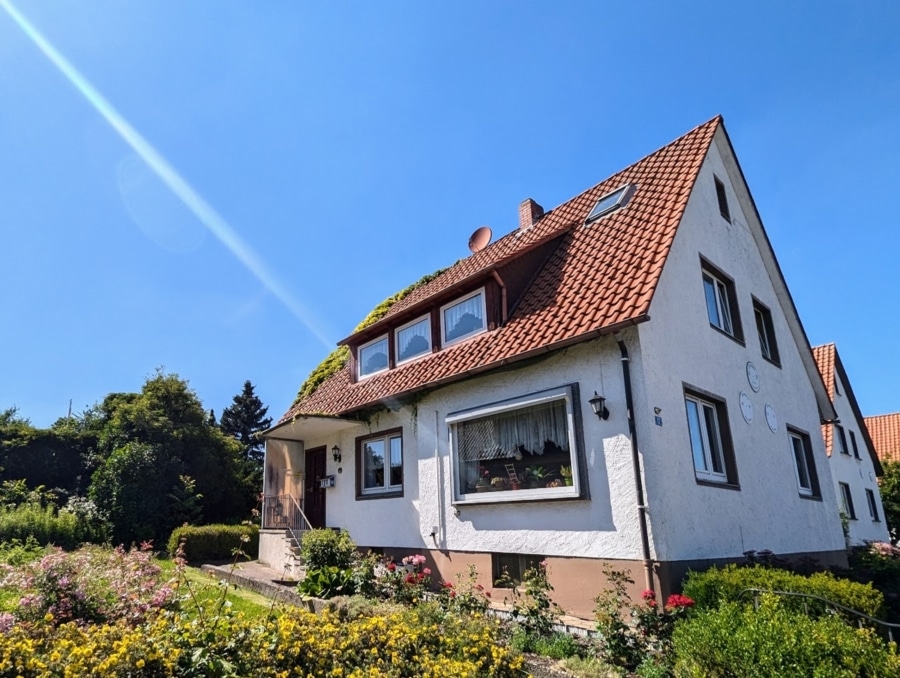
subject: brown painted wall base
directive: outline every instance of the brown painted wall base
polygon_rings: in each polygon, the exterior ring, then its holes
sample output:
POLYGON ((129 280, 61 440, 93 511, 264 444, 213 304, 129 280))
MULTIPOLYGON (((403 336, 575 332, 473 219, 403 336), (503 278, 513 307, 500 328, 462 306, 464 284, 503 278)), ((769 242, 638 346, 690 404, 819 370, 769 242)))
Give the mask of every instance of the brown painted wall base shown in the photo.
MULTIPOLYGON (((645 588, 643 562, 638 560, 546 557, 550 582, 554 589, 551 598, 569 615, 585 619, 594 618, 594 598, 606 587, 607 579, 603 571, 608 569, 625 572, 635 583, 629 587, 628 592, 634 602, 639 602, 641 593, 645 588)), ((490 593, 493 600, 499 603, 512 596, 510 590, 492 586, 492 555, 488 553, 393 548, 389 547, 380 548, 372 547, 360 547, 363 552, 371 548, 399 562, 405 556, 418 552, 426 556, 434 581, 457 581, 467 573, 469 565, 474 565, 478 573, 479 582, 490 593)), ((658 596, 663 601, 669 594, 680 591, 682 579, 688 570, 702 571, 714 565, 722 566, 729 563, 738 562, 743 558, 703 559, 654 563, 655 581, 658 596)), ((781 557, 791 560, 807 557, 815 559, 824 567, 847 565, 846 553, 842 551, 788 554, 781 557)))

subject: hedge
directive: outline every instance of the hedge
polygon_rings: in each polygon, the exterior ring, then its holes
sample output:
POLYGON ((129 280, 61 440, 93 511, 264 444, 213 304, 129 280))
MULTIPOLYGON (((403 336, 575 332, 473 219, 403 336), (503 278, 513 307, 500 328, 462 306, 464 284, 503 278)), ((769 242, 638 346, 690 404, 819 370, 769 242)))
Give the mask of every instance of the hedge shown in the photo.
POLYGON ((184 556, 188 562, 199 564, 203 561, 219 561, 231 559, 234 555, 236 549, 240 548, 251 560, 257 558, 259 549, 259 526, 213 524, 201 526, 183 526, 173 531, 167 543, 167 548, 170 555, 174 555, 179 545, 183 541, 184 556), (249 537, 249 542, 241 542, 244 536, 249 537))

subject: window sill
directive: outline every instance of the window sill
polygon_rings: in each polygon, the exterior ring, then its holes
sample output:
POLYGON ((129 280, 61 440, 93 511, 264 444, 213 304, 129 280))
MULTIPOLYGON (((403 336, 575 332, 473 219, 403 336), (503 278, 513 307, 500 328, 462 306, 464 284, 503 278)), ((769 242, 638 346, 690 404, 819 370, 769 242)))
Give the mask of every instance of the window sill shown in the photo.
POLYGON ((388 499, 389 498, 403 498, 403 489, 399 490, 393 490, 389 492, 360 493, 356 495, 356 501, 363 500, 388 499))
POLYGON ((746 345, 743 339, 727 332, 726 331, 711 323, 710 322, 710 327, 722 335, 730 339, 741 346, 746 348, 746 345))
POLYGON ((484 504, 515 503, 523 503, 535 501, 546 501, 576 499, 582 499, 580 492, 573 486, 566 486, 558 488, 529 489, 521 490, 489 491, 477 493, 468 493, 460 495, 450 503, 457 506, 484 504))
POLYGON ((740 491, 740 487, 739 484, 702 479, 695 477, 696 484, 703 486, 712 487, 731 490, 740 491))
POLYGON ((798 496, 802 499, 806 500, 822 502, 823 501, 821 496, 811 495, 804 494, 798 493, 798 496))

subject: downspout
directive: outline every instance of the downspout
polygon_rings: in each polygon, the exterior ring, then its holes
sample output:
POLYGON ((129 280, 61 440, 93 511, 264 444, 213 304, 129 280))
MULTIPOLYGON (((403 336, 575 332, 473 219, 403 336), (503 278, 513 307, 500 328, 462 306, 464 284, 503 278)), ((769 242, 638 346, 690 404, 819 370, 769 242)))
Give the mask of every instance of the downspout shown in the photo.
POLYGON ((508 318, 507 293, 507 289, 502 279, 495 268, 491 272, 501 289, 501 305, 502 325, 506 323, 508 318))
POLYGON ((617 332, 614 337, 620 349, 626 402, 629 431, 631 442, 632 459, 642 548, 643 563, 645 575, 645 585, 648 590, 655 591, 647 521, 647 510, 640 467, 640 459, 638 449, 631 380, 629 364, 630 360, 627 347, 617 332))

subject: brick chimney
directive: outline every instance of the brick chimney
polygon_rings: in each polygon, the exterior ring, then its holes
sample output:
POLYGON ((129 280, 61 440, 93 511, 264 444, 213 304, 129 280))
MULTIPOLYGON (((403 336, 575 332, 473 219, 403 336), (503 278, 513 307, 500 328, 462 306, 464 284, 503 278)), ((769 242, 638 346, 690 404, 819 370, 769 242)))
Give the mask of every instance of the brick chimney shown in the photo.
POLYGON ((519 211, 519 229, 525 229, 530 228, 538 219, 544 215, 544 209, 531 198, 527 198, 520 204, 519 211))

